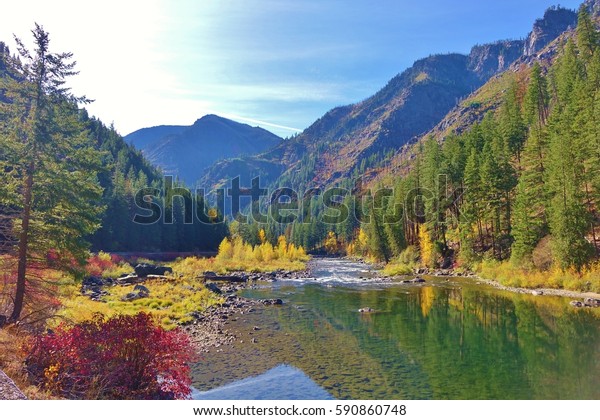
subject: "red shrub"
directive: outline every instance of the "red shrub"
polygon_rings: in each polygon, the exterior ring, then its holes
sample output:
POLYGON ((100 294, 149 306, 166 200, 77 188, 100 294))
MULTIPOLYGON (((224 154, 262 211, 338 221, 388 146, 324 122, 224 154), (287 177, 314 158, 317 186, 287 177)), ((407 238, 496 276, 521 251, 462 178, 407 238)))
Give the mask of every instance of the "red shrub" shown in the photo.
POLYGON ((88 274, 94 276, 101 276, 104 271, 110 268, 114 268, 117 264, 115 260, 118 258, 112 256, 105 253, 99 253, 88 258, 87 263, 85 269, 88 274))
POLYGON ((94 319, 69 328, 61 326, 55 331, 38 337, 33 344, 27 364, 29 372, 36 381, 52 391, 67 398, 126 399, 183 399, 188 397, 190 390, 189 364, 193 358, 193 350, 186 334, 179 331, 166 331, 156 324, 150 315, 141 313, 134 316, 122 315, 107 319, 98 314, 94 319))

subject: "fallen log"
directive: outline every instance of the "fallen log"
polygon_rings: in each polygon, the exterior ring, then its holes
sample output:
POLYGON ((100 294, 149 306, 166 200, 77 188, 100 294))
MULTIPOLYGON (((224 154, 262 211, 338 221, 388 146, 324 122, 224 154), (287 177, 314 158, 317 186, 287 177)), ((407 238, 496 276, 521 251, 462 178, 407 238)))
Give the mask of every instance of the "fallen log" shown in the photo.
POLYGON ((245 277, 240 276, 236 275, 217 275, 216 273, 212 272, 204 272, 203 277, 207 280, 215 281, 232 282, 242 283, 247 281, 247 278, 245 277))

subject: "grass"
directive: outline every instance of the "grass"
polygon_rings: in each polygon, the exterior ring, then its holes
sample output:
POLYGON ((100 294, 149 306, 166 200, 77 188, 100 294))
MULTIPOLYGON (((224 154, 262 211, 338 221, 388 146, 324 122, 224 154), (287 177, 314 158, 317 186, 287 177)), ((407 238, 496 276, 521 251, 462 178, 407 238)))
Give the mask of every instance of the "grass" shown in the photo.
POLYGON ((476 272, 483 278, 495 280, 504 285, 512 287, 535 288, 543 288, 564 289, 583 292, 591 292, 600 293, 600 263, 595 264, 581 273, 578 273, 574 270, 562 270, 558 268, 554 268, 548 271, 543 271, 518 267, 507 261, 501 262, 486 260, 476 266, 476 272))
POLYGON ((27 374, 24 367, 24 362, 26 355, 23 349, 29 336, 13 326, 0 329, 0 366, 7 376, 12 379, 19 388, 29 399, 40 400, 45 400, 54 398, 51 394, 32 384, 28 380, 27 374))
POLYGON ((235 271, 256 272, 254 273, 269 272, 280 270, 299 271, 306 269, 306 262, 298 260, 281 259, 264 262, 240 259, 232 259, 224 260, 216 258, 207 258, 189 257, 170 264, 176 275, 191 276, 196 276, 206 271, 212 271, 219 274, 224 274, 235 271))
MULTIPOLYGON (((183 323, 192 321, 194 312, 201 312, 209 307, 222 302, 222 298, 214 294, 204 287, 201 276, 206 270, 222 274, 233 271, 266 272, 281 270, 299 271, 305 269, 308 258, 303 249, 287 243, 282 236, 275 247, 267 242, 254 247, 245 243, 238 238, 231 241, 226 238, 221 244, 218 255, 213 258, 188 257, 168 264, 173 270, 173 275, 165 280, 148 280, 143 283, 151 291, 148 297, 126 302, 122 298, 128 293, 133 292, 133 286, 115 286, 103 288, 108 294, 102 297, 100 301, 93 301, 80 293, 79 285, 73 282, 62 287, 60 299, 63 305, 52 322, 56 324, 64 321, 76 323, 90 319, 94 313, 101 313, 109 317, 118 314, 134 315, 142 311, 154 315, 165 329, 172 329, 183 323)), ((100 273, 104 277, 114 278, 134 270, 129 264, 105 253, 100 253, 90 259, 89 264, 95 273, 100 273)))
POLYGON ((99 301, 92 301, 89 297, 81 295, 78 286, 74 284, 64 288, 61 299, 63 307, 58 311, 57 317, 50 322, 56 324, 64 321, 75 323, 91 319, 93 313, 101 313, 109 317, 117 314, 134 315, 140 312, 150 313, 158 319, 163 328, 170 330, 175 328, 182 323, 193 321, 193 312, 201 312, 209 307, 223 302, 222 298, 214 294, 204 287, 200 280, 174 277, 168 280, 149 280, 143 283, 150 291, 150 296, 128 302, 121 299, 128 293, 133 292, 134 286, 114 286, 103 289, 109 293, 99 301))

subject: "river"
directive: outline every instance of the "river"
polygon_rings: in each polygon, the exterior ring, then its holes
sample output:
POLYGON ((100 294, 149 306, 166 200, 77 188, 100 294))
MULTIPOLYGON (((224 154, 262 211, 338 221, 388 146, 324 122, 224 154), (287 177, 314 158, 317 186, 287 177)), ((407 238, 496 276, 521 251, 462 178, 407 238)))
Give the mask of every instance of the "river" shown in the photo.
POLYGON ((193 368, 193 382, 198 398, 235 399, 600 399, 600 309, 572 309, 567 298, 519 294, 499 290, 471 279, 426 277, 426 283, 416 285, 377 280, 368 265, 341 259, 319 259, 312 262, 314 278, 261 284, 243 291, 244 296, 252 298, 282 298, 285 304, 278 307, 265 306, 231 321, 228 327, 237 332, 238 338, 233 346, 224 346, 205 355, 193 368), (358 308, 371 307, 375 312, 359 313, 358 308))

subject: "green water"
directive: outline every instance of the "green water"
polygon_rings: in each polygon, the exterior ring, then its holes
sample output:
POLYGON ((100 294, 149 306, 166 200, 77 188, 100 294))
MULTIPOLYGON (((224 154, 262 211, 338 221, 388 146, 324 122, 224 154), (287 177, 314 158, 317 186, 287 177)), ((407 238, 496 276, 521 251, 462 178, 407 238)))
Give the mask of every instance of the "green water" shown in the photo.
MULTIPOLYGON (((318 385, 336 398, 345 399, 600 399, 600 310, 571 308, 565 298, 523 295, 500 291, 468 280, 429 279, 424 285, 373 284, 370 280, 359 280, 360 266, 344 272, 346 261, 323 262, 317 282, 278 282, 243 292, 246 296, 256 298, 282 298, 286 303, 281 307, 264 307, 230 322, 227 328, 238 333, 237 345, 212 351, 194 368, 194 386, 202 390, 210 389, 263 372, 281 364, 288 364, 300 369, 318 385), (359 314, 358 309, 367 306, 376 310, 372 313, 359 314), (338 279, 335 272, 342 272, 338 279)), ((293 382, 281 386, 293 386, 293 382)))

